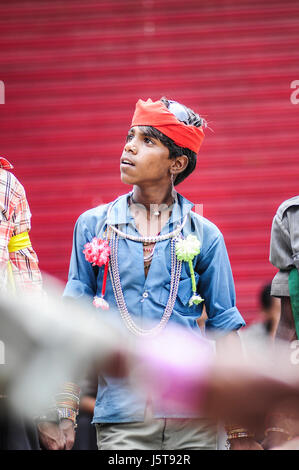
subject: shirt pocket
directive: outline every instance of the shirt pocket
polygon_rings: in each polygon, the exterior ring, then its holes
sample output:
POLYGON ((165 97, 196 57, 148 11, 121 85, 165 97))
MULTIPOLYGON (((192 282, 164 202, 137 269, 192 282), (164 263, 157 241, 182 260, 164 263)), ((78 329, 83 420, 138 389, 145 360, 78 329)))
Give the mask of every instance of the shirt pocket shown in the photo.
MULTIPOLYGON (((193 294, 192 289, 191 277, 180 280, 178 289, 177 298, 174 307, 174 311, 187 316, 191 316, 195 315, 199 316, 201 310, 201 306, 195 305, 189 306, 189 301, 193 294)), ((167 304, 170 292, 170 283, 168 283, 161 287, 159 302, 165 306, 167 304)), ((199 278, 199 274, 195 272, 194 274, 195 276, 196 285, 198 285, 199 278)))

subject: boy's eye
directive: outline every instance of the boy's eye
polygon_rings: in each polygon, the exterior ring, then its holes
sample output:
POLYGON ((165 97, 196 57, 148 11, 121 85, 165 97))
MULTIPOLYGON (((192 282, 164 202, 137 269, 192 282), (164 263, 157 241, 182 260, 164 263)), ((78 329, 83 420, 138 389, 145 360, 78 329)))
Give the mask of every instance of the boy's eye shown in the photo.
POLYGON ((132 139, 134 137, 133 134, 128 134, 126 138, 126 141, 128 141, 132 139))
POLYGON ((153 145, 153 142, 150 138, 146 137, 144 139, 145 144, 146 143, 152 143, 153 145))

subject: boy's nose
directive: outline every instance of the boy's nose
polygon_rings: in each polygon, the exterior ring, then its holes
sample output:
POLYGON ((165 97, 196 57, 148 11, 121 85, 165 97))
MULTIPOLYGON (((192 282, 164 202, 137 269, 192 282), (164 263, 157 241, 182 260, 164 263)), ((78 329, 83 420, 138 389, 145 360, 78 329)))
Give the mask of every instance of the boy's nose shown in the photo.
POLYGON ((133 140, 127 142, 124 148, 126 152, 131 152, 135 154, 136 154, 137 150, 137 149, 136 145, 135 145, 133 140))

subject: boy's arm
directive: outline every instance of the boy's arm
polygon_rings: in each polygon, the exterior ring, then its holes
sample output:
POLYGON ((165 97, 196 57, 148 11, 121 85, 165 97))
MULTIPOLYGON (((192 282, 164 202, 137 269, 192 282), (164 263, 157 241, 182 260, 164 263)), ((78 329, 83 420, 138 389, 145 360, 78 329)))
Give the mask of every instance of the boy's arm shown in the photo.
MULTIPOLYGON (((63 294, 66 298, 80 299, 93 298, 96 293, 96 278, 95 271, 91 264, 85 260, 83 252, 85 244, 91 241, 93 237, 82 214, 76 222, 74 231, 72 252, 71 256, 68 281, 63 294)), ((60 429, 63 434, 65 442, 65 449, 67 450, 73 447, 75 437, 74 430, 74 426, 76 426, 76 419, 79 409, 79 401, 80 389, 74 384, 64 384, 60 394, 62 401, 62 405, 58 396, 56 403, 57 408, 65 415, 60 424, 60 429), (77 389, 71 393, 77 397, 72 404, 71 400, 67 408, 64 404, 64 399, 70 392, 70 386, 72 390, 77 389)))
POLYGON ((200 276, 198 287, 199 292, 204 299, 208 319, 206 323, 206 327, 207 333, 215 339, 221 336, 226 335, 232 331, 236 330, 245 325, 244 320, 236 307, 236 303, 234 283, 230 264, 226 248, 222 234, 219 232, 207 250, 202 252, 199 256, 199 262, 196 269, 200 276))
POLYGON ((80 216, 75 225, 73 240, 73 244, 69 270, 68 282, 67 283, 64 292, 64 297, 68 297, 78 299, 90 298, 91 301, 96 294, 97 287, 96 270, 91 263, 87 262, 83 253, 84 245, 92 240, 93 236, 85 218, 85 214, 80 216))

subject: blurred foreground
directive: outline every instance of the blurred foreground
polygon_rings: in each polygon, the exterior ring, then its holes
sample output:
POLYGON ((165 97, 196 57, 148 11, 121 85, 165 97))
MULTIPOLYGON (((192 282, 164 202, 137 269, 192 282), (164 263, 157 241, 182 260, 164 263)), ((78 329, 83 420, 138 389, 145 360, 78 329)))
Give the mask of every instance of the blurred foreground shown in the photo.
POLYGON ((92 366, 98 375, 103 371, 113 376, 127 376, 133 390, 150 396, 153 403, 175 410, 182 409, 225 422, 241 422, 255 432, 261 430, 266 415, 278 407, 299 418, 298 343, 279 343, 267 349, 258 343, 251 350, 250 356, 240 357, 240 353, 233 348, 217 356, 213 342, 200 338, 181 330, 168 328, 163 334, 155 338, 140 340, 113 327, 101 318, 101 311, 91 308, 84 303, 80 304, 60 299, 60 289, 49 279, 46 283, 47 296, 36 298, 1 299, 0 317, 2 354, 0 370, 0 392, 7 396, 12 409, 28 418, 35 416, 53 404, 53 397, 61 385, 68 380, 81 382, 92 366))

